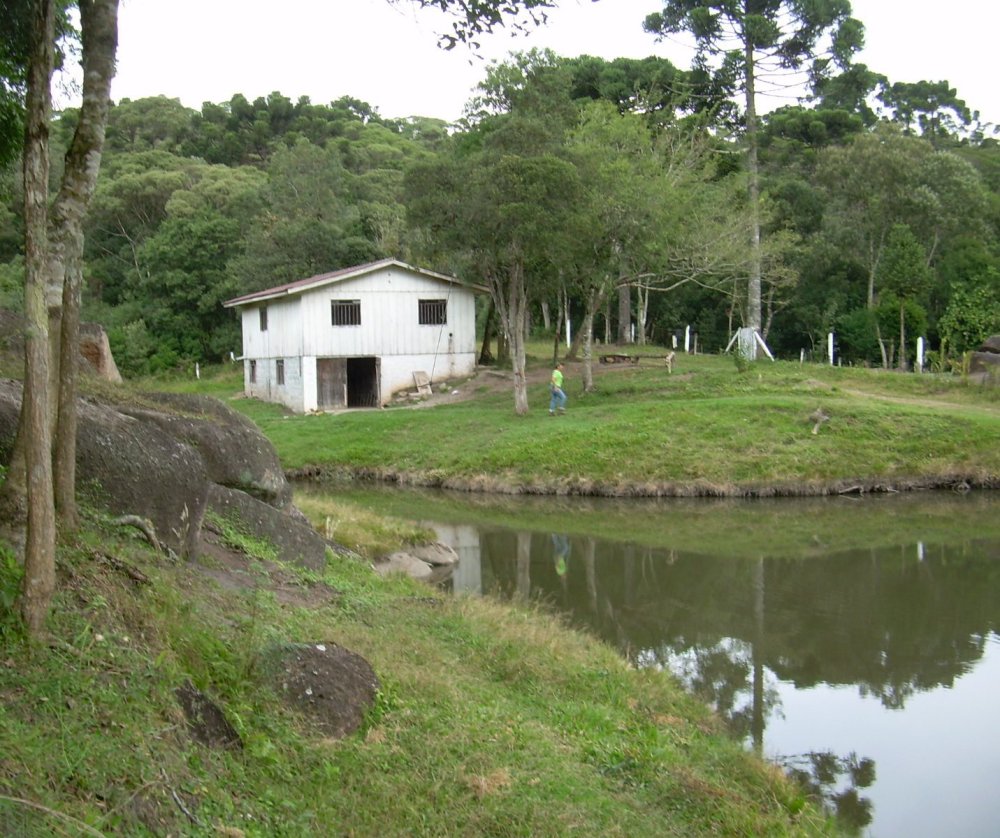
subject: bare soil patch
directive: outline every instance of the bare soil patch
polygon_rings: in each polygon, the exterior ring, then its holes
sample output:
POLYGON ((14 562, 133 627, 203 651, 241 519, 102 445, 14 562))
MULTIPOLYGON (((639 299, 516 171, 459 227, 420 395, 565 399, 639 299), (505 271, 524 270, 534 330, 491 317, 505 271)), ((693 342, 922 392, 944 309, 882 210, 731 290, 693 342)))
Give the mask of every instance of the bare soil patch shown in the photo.
MULTIPOLYGON (((464 401, 480 397, 484 394, 509 394, 513 399, 513 373, 509 366, 499 367, 480 367, 472 377, 447 386, 436 385, 432 395, 423 397, 406 406, 417 408, 423 408, 464 401)), ((580 389, 583 375, 583 362, 578 360, 564 360, 567 392, 571 393, 580 389)), ((595 380, 607 375, 621 374, 637 367, 631 364, 602 364, 595 360, 592 366, 592 373, 595 380)), ((549 383, 551 368, 546 365, 526 370, 526 380, 529 388, 549 383)), ((640 363, 650 367, 663 365, 662 358, 644 356, 640 363)))

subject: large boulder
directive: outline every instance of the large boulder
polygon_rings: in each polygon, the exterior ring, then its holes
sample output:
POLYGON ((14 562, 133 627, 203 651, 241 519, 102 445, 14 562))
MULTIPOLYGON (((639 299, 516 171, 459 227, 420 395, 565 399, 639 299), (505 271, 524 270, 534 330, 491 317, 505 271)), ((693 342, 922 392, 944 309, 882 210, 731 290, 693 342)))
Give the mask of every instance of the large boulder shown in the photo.
MULTIPOLYGON (((79 347, 80 370, 115 383, 121 383, 122 379, 113 356, 107 334, 99 323, 80 323, 78 348, 79 347)), ((27 322, 22 314, 6 309, 0 309, 0 355, 19 361, 24 357, 24 332, 27 322)))
POLYGON ((142 421, 119 411, 109 404, 83 399, 78 406, 77 465, 78 492, 91 503, 116 515, 136 515, 151 522, 162 545, 185 557, 195 557, 210 486, 203 459, 195 449, 164 432, 154 424, 142 421))
POLYGON ((241 490, 277 508, 285 508, 291 505, 292 490, 286 479, 279 459, 273 446, 251 420, 214 398, 191 394, 143 393, 144 406, 122 405, 121 412, 157 426, 170 436, 189 445, 200 453, 211 481, 220 485, 241 490))
POLYGON ((1000 335, 995 335, 990 337, 980 346, 978 350, 970 354, 968 371, 970 379, 984 383, 990 383, 1000 385, 1000 335))
POLYGON ((209 488, 208 506, 210 510, 221 518, 230 521, 238 528, 272 544, 282 559, 313 570, 320 570, 325 566, 326 554, 326 543, 315 529, 305 521, 256 499, 243 491, 232 489, 212 483, 209 488))
MULTIPOLYGON (((281 559, 315 569, 323 567, 327 545, 291 503, 292 490, 285 479, 274 449, 253 423, 215 399, 195 396, 145 395, 140 400, 123 397, 119 403, 96 397, 83 397, 78 400, 77 481, 79 495, 93 505, 117 516, 135 516, 150 523, 160 544, 183 557, 197 556, 205 513, 209 507, 245 532, 275 544, 281 559)), ((0 463, 9 463, 20 410, 21 382, 0 378, 0 463)))
POLYGON ((80 323, 79 350, 81 358, 86 361, 90 368, 97 376, 114 383, 121 383, 122 379, 113 356, 107 334, 101 325, 94 323, 80 323))

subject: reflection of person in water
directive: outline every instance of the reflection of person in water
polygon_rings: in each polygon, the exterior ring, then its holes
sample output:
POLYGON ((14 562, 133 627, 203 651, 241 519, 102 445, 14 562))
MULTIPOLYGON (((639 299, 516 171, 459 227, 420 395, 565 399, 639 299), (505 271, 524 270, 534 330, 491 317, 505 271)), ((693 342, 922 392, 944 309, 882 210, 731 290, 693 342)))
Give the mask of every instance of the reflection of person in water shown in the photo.
POLYGON ((559 577, 564 579, 568 569, 568 561, 570 553, 570 545, 566 534, 552 534, 553 552, 553 557, 556 572, 559 577))

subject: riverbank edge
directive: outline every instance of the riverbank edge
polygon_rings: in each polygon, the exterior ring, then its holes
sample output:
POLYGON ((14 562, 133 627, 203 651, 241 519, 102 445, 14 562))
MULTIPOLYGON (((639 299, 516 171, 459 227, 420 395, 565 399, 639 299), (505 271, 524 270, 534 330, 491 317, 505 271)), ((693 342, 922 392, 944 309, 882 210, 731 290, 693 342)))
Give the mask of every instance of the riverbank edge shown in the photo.
POLYGON ((564 480, 537 480, 518 482, 491 475, 459 476, 383 468, 310 465, 285 471, 286 479, 296 482, 316 482, 353 481, 474 493, 622 498, 741 498, 816 497, 840 495, 881 494, 932 490, 967 491, 1000 489, 1000 475, 985 472, 981 473, 960 472, 914 477, 841 479, 837 480, 809 480, 792 483, 757 484, 751 483, 718 484, 705 481, 679 482, 626 481, 613 483, 581 477, 564 480))

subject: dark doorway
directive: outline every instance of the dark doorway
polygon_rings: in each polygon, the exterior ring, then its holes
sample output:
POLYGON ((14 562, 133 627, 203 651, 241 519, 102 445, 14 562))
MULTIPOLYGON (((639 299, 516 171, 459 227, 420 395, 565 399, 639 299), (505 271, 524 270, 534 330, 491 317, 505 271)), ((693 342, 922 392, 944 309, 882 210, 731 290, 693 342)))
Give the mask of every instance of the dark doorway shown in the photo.
POLYGON ((379 380, 379 359, 372 357, 346 358, 347 398, 347 407, 380 407, 379 380))

